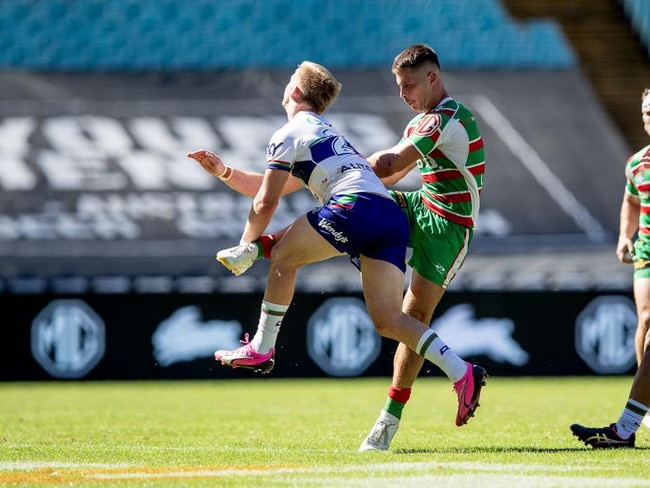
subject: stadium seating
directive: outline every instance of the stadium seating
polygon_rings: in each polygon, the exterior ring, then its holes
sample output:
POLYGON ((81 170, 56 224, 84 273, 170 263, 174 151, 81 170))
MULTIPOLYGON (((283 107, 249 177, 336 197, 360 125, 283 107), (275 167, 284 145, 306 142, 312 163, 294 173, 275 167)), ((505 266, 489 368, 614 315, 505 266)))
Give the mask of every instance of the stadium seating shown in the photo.
POLYGON ((622 3, 627 14, 630 18, 633 27, 638 34, 642 42, 650 55, 650 3, 646 0, 620 0, 622 3))
POLYGON ((313 59, 334 68, 366 69, 387 66, 398 51, 415 42, 424 42, 437 49, 446 68, 460 70, 485 69, 566 69, 576 66, 576 57, 555 21, 544 19, 526 23, 514 21, 498 0, 376 0, 329 0, 325 2, 314 0, 86 0, 8 0, 0 4, 0 69, 95 72, 99 71, 200 70, 292 67, 304 59, 313 59))

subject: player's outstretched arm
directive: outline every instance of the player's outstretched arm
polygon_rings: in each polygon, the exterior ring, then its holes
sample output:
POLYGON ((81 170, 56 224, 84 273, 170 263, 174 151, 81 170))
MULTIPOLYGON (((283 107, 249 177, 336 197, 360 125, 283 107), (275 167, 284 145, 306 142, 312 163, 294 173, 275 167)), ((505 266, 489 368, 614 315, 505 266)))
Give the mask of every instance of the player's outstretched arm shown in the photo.
POLYGON ((264 175, 260 173, 246 172, 239 170, 235 171, 235 169, 225 164, 221 158, 216 154, 207 150, 202 149, 187 154, 188 157, 195 160, 210 174, 218 178, 239 193, 253 198, 257 193, 261 185, 264 175))
MULTIPOLYGON (((188 157, 195 160, 210 174, 218 178, 231 188, 240 194, 248 196, 252 198, 257 194, 262 183, 264 175, 260 173, 245 171, 226 165, 218 155, 210 151, 204 149, 188 153, 188 157)), ((289 178, 281 195, 285 195, 301 188, 300 183, 294 178, 289 178)))

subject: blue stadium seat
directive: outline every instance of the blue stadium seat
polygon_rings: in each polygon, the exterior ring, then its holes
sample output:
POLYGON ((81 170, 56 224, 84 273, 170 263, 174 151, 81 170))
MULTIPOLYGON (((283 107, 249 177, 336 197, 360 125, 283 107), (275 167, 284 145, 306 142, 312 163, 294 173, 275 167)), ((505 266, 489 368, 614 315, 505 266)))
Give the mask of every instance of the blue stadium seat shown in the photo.
MULTIPOLYGON (((558 26, 552 21, 515 22, 499 0, 411 0, 407 6, 400 0, 329 0, 325 2, 318 0, 191 0, 12 0, 0 3, 0 46, 7 46, 0 54, 0 68, 96 71, 117 70, 121 71, 201 69, 290 68, 304 59, 313 59, 336 68, 384 68, 402 48, 416 42, 427 42, 439 51, 446 69, 566 69, 575 66, 575 56, 558 26)), ((642 2, 629 0, 630 8, 639 8, 642 2)))
POLYGON ((632 27, 636 30, 648 52, 650 55, 650 4, 645 0, 620 0, 624 7, 624 9, 630 19, 632 27))

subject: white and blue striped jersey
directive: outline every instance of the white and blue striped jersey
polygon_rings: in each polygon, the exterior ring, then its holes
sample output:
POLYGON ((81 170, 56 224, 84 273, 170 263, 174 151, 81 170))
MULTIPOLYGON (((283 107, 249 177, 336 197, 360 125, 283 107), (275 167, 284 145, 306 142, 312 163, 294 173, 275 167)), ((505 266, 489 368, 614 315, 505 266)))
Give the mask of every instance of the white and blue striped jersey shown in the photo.
POLYGON ((326 204, 333 195, 371 193, 391 198, 382 182, 375 174, 367 160, 352 146, 349 141, 322 116, 312 112, 300 111, 287 123, 274 133, 267 147, 267 158, 268 168, 288 171, 304 185, 321 204, 326 204))

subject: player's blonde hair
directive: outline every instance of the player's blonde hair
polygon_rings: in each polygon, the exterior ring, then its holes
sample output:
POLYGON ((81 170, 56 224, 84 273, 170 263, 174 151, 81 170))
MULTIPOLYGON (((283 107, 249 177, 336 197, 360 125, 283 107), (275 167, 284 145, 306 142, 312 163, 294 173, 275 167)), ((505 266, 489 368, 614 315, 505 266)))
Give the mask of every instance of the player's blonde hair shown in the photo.
POLYGON ((314 111, 319 114, 323 113, 332 102, 336 99, 342 88, 342 84, 337 81, 330 71, 321 65, 310 61, 303 61, 298 67, 297 72, 299 80, 298 85, 303 95, 304 101, 311 106, 314 111))

